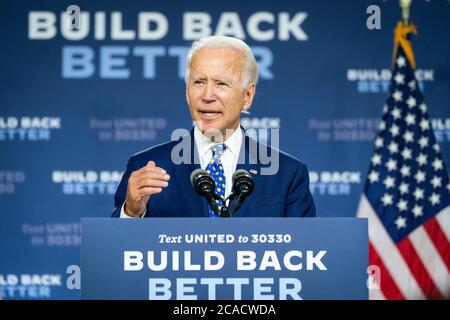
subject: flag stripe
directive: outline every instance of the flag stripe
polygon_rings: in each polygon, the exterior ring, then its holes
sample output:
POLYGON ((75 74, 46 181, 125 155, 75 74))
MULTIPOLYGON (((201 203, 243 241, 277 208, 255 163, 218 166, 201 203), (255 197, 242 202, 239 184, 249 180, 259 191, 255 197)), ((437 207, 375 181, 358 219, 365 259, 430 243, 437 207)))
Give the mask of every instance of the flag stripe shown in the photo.
POLYGON ((405 262, 398 249, 390 237, 379 219, 378 215, 374 211, 371 205, 364 194, 361 196, 360 206, 358 212, 358 216, 369 218, 369 238, 381 259, 400 290, 406 299, 426 299, 421 289, 418 285, 410 270, 405 262))
POLYGON ((386 300, 386 298, 383 294, 382 290, 381 289, 379 290, 369 290, 369 300, 386 300))
POLYGON ((376 250, 369 240, 369 264, 378 266, 380 269, 380 284, 381 290, 369 290, 369 298, 372 300, 381 300, 385 299, 392 300, 404 300, 404 296, 398 288, 394 280, 391 276, 389 272, 386 268, 382 260, 378 254, 376 250))
POLYGON ((440 225, 447 238, 448 241, 450 241, 450 205, 443 210, 441 212, 437 217, 437 221, 440 225))
POLYGON ((439 253, 442 259, 445 264, 447 269, 447 273, 450 272, 450 244, 445 234, 437 220, 437 216, 436 219, 430 219, 424 226, 425 229, 431 241, 433 242, 434 246, 439 253))
POLYGON ((408 236, 396 244, 399 250, 410 269, 417 282, 421 288, 427 299, 435 299, 437 298, 442 299, 443 297, 432 280, 428 272, 413 245, 408 236))
MULTIPOLYGON (((410 236, 410 240, 417 254, 424 265, 433 282, 439 291, 441 296, 448 296, 448 288, 450 288, 450 277, 446 266, 439 253, 436 249, 424 227, 418 227, 410 236)), ((434 218, 430 220, 435 220, 434 218)))

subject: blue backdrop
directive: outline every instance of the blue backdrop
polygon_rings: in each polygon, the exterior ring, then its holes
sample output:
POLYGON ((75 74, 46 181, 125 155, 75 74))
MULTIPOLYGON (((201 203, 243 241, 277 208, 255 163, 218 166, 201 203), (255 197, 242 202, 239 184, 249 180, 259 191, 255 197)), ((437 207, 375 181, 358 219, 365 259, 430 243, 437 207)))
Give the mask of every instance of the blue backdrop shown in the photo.
MULTIPOLYGON (((373 142, 389 87, 393 30, 400 17, 399 1, 190 1, 79 1, 75 3, 67 1, 3 1, 0 5, 0 34, 2 41, 0 53, 0 295, 5 299, 61 298, 76 299, 80 296, 68 266, 79 265, 80 233, 80 217, 108 217, 113 207, 113 195, 129 156, 138 151, 169 139, 174 128, 190 128, 191 122, 184 95, 183 67, 186 50, 196 37, 217 33, 241 37, 253 48, 261 69, 261 76, 251 113, 241 120, 246 128, 280 128, 280 148, 308 164, 318 216, 354 216, 369 165, 373 142), (83 12, 78 33, 71 32, 61 21, 61 15, 70 4, 77 4, 83 12), (377 4, 381 10, 381 30, 371 30, 366 27, 367 6, 377 4)), ((424 1, 414 0, 410 13, 419 33, 413 41, 417 67, 416 75, 423 91, 436 136, 448 166, 450 157, 449 50, 450 11, 448 1, 424 1)))

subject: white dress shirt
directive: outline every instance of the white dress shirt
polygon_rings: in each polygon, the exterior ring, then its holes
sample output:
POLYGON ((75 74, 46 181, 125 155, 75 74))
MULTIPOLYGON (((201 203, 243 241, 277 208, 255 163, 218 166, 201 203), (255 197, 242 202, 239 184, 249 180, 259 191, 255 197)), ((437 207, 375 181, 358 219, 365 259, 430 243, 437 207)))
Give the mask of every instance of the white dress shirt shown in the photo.
MULTIPOLYGON (((239 155, 243 139, 243 134, 240 126, 234 132, 224 143, 226 147, 220 158, 222 164, 224 169, 224 174, 226 182, 225 193, 225 198, 231 194, 232 188, 232 176, 236 169, 239 157, 239 155)), ((204 171, 212 157, 212 147, 215 145, 221 143, 213 142, 207 137, 203 135, 196 125, 194 128, 194 139, 200 162, 200 166, 204 171)), ((121 209, 120 218, 132 218, 125 213, 124 208, 125 202, 121 209)), ((141 216, 145 216, 145 213, 141 216)))

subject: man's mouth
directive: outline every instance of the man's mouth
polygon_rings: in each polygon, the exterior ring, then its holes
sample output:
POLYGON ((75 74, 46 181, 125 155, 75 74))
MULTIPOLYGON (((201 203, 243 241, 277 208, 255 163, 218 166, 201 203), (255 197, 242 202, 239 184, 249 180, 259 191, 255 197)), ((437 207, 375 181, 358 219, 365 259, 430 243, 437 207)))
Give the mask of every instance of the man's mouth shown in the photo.
POLYGON ((213 119, 221 115, 221 112, 213 111, 199 111, 202 116, 209 119, 213 119))

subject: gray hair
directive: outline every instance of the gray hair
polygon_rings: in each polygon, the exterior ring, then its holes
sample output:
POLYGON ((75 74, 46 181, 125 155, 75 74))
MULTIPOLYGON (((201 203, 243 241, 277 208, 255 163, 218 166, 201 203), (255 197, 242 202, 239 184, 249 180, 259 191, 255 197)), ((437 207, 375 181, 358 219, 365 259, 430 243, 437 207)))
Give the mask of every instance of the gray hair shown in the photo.
POLYGON ((243 41, 239 39, 231 37, 223 36, 208 36, 194 42, 191 47, 186 58, 186 63, 185 82, 187 83, 189 78, 192 58, 196 52, 200 49, 205 47, 210 48, 226 48, 237 49, 243 54, 244 58, 244 73, 242 81, 243 87, 247 88, 250 83, 257 83, 258 79, 258 66, 252 51, 248 45, 243 41))

